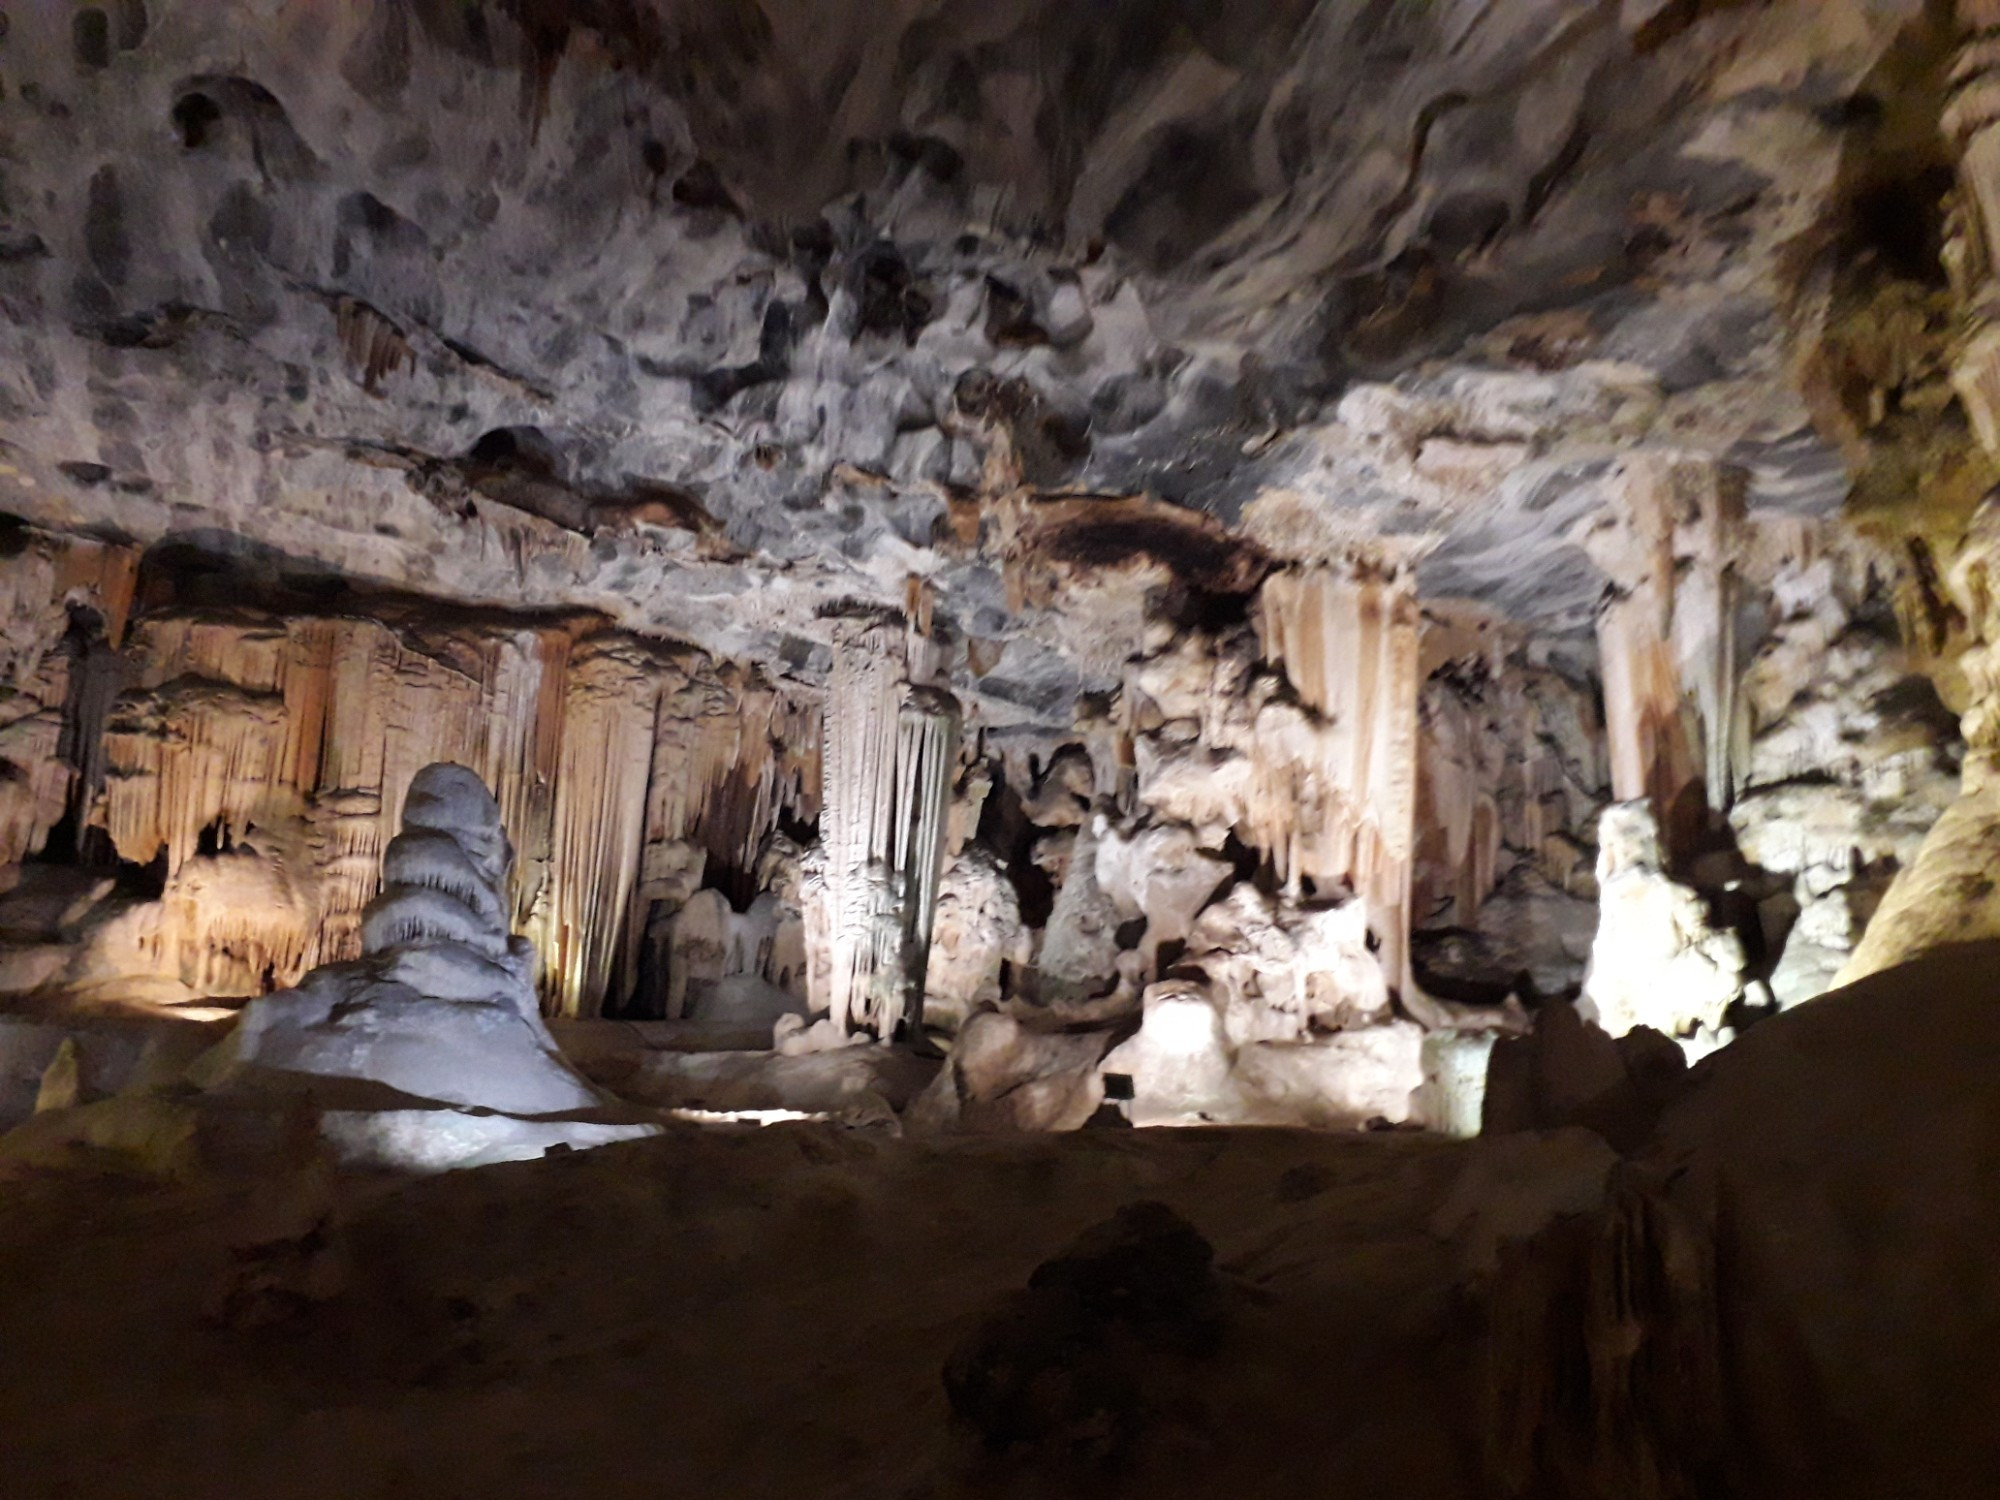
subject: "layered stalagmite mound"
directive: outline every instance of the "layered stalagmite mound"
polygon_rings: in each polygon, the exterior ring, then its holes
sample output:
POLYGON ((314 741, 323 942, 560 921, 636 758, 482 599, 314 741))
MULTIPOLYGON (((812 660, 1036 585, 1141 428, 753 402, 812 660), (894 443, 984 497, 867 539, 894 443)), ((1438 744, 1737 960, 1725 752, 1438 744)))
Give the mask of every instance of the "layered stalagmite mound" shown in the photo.
POLYGON ((432 1168, 539 1155, 551 1146, 585 1146, 649 1133, 650 1127, 552 1118, 596 1111, 610 1101, 563 1061, 536 1005, 534 945, 510 933, 506 899, 515 857, 496 801, 475 773, 463 766, 437 763, 416 773, 404 797, 402 829, 384 851, 381 890, 362 914, 362 957, 314 969, 295 987, 251 1002, 228 1041, 195 1069, 208 1088, 226 1093, 302 1091, 324 1110, 320 1126, 344 1158, 395 1166, 432 1168))

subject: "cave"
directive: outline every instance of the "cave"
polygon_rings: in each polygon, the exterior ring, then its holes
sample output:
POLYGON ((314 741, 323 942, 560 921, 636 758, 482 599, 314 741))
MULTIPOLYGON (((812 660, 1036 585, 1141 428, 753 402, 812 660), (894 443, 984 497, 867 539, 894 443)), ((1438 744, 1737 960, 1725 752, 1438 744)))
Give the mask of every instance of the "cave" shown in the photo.
POLYGON ((619 1497, 967 1500, 1344 1494, 1414 1500, 1945 1500, 1994 1492, 2000 1441, 2000 157, 2000 0, 1028 0, 971 8, 941 0, 54 0, 0 10, 0 1497, 619 1497))

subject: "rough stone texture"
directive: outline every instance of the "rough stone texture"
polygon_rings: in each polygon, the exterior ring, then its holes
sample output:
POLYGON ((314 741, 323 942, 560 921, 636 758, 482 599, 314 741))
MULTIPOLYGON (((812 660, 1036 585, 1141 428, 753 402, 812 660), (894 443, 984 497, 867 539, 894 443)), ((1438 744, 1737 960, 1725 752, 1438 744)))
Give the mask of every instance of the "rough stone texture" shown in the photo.
POLYGON ((1032 937, 1022 925, 1017 896, 998 860, 986 849, 971 845, 949 860, 941 880, 926 981, 925 1024, 947 1031, 957 1030, 977 1010, 999 1004, 1003 994, 1003 976, 1009 965, 1016 973, 1026 969, 1032 950, 1032 937))
POLYGON ((1105 1031, 1066 1032, 990 1011, 976 1014, 962 1026, 946 1066, 908 1113, 909 1126, 921 1132, 1011 1130, 1062 1131, 1079 1129, 1096 1113, 1106 1094, 1098 1068, 1113 1035, 1105 1031))
POLYGON ((1961 794, 1944 810, 1913 859, 1882 899, 1882 905, 1839 976, 1847 983, 1942 946, 2000 935, 2000 899, 1996 899, 1992 854, 2000 829, 2000 648, 2000 619, 1989 577, 2000 548, 2000 504, 1989 498, 1976 514, 1949 576, 1953 596, 1964 613, 1973 644, 1961 660, 1971 704, 1964 718, 1966 753, 1961 794))
POLYGON ((1121 1090, 1130 1096, 1119 1106, 1133 1124, 1187 1126, 1222 1124, 1297 1125, 1350 1130, 1378 1119, 1397 1124, 1412 1118, 1417 1106, 1414 1095, 1424 1082, 1421 1027, 1399 1020, 1304 1042, 1232 1041, 1222 1011, 1202 987, 1170 979, 1148 989, 1139 1031, 1103 1057, 1102 1074, 1127 1081, 1121 1090))
POLYGON ((952 1353, 942 1373, 953 1416, 990 1452, 1061 1471, 1113 1470, 1130 1463, 1139 1447, 1159 1441, 1158 1425, 1202 1426, 1202 1415, 1176 1400, 1176 1365, 1217 1351, 1226 1301, 1209 1242, 1164 1203, 1130 1203, 1031 1274, 1026 1291, 1008 1298, 952 1353))
POLYGON ((1766 385, 1755 402, 1705 400, 1699 387, 1742 393, 1779 372, 1776 248, 1825 206, 1844 139, 1819 114, 1866 74, 1912 6, 1806 5, 1718 13, 1671 44, 1637 51, 1615 13, 1518 0, 1445 7, 1304 6, 1160 29, 1143 6, 1092 19, 1033 2, 974 35, 918 17, 780 3, 737 30, 640 7, 432 13, 382 1, 322 13, 178 6, 84 60, 67 11, 23 10, 7 37, 9 131, 22 143, 7 195, 9 499, 45 522, 97 516, 148 542, 192 524, 237 533, 333 572, 425 583, 465 599, 593 605, 727 649, 826 638, 813 609, 843 593, 895 598, 912 563, 939 578, 951 614, 1007 651, 980 686, 992 701, 1044 709, 1078 676, 1028 628, 1000 621, 991 572, 936 545, 953 493, 1007 474, 1195 502, 1228 517, 1264 488, 1344 495, 1329 525, 1452 537, 1431 561, 1441 593, 1499 592, 1586 623, 1594 584, 1560 528, 1591 504, 1593 436, 1672 418, 1675 441, 1743 454, 1772 504, 1817 503, 1801 405, 1766 385), (1336 397, 1349 372, 1385 375, 1472 339, 1489 365, 1336 397), (1570 335, 1513 316, 1556 298, 1583 305, 1570 335), (1468 518, 1460 500, 1497 488, 1500 503, 1468 518))
MULTIPOLYGON (((936 908, 948 929, 938 1019, 1024 999, 1099 1025, 1206 942, 1232 1048, 1411 1016, 1436 1029, 1575 986, 1596 816, 1608 797, 1649 799, 1665 838, 1644 926, 1688 928, 1653 957, 1746 939, 1741 969, 1791 1004, 1818 992, 1943 804, 1954 748, 1919 686, 1976 715, 1984 681, 1983 563, 1938 570, 1991 466, 1989 78, 1979 24, 1912 0, 1775 0, 1774 4, 1294 3, 1233 15, 1021 1, 991 14, 771 0, 702 17, 643 1, 152 7, 131 3, 12 13, 1 53, 0 505, 25 519, 0 535, 0 884, 33 860, 116 878, 98 904, 1 945, 0 992, 156 1001, 252 997, 354 953, 404 776, 447 757, 490 782, 524 855, 509 914, 544 954, 541 1006, 561 1015, 775 1014, 803 990, 841 1032, 918 1033, 936 908), (1201 938, 1209 898, 1253 868, 1284 912, 1201 938), (991 919, 940 886, 941 855, 980 863, 991 919), (795 883, 758 851, 820 838, 795 883)), ((1621 1031, 1615 904, 1644 905, 1632 884, 1610 892, 1591 999, 1621 1031)), ((1719 979, 1662 1024, 1717 1028, 1719 979)), ((1945 832, 1974 839, 1986 826, 1969 803, 1945 832)))
POLYGON ((1630 1142, 1605 1204, 1543 1230, 1504 1261, 1488 1298, 1489 1483, 1497 1493, 1819 1496, 1893 1492, 1943 1497, 1979 1487, 1995 1458, 1988 1345, 2000 1323, 2000 1306, 1975 1267, 1993 1230, 1992 1201, 1975 1186, 1995 1143, 1989 1062, 1996 1039, 1991 975, 2000 953, 1991 942, 1944 947, 1765 1022, 1684 1079, 1653 1129, 1630 1142), (1855 1204, 1867 1204, 1868 1233, 1852 1232, 1855 1204))

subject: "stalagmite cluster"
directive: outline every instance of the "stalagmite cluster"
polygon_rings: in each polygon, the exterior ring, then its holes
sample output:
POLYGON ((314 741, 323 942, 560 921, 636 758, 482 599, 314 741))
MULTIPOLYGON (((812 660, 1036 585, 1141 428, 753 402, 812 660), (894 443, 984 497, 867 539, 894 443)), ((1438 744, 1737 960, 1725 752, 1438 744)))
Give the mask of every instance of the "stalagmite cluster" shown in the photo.
POLYGON ((725 0, 0 0, 0 1398, 0 1495, 375 1495, 435 1471, 467 1495, 1392 1496, 1400 1500, 1950 1500, 1994 1491, 2000 916, 2000 0, 725 0))

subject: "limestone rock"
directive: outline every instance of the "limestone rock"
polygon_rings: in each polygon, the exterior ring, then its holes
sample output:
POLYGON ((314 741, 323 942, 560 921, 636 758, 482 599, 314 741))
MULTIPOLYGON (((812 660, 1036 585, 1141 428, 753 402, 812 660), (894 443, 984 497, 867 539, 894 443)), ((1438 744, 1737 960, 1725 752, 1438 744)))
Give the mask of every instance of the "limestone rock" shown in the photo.
POLYGON ((1846 984, 1946 945, 2000 935, 2000 902, 1991 868, 1991 853, 2000 834, 2000 597, 1990 580, 2000 552, 2000 500, 1988 497, 1974 516, 1950 575, 1951 589, 1976 643, 1961 660, 1973 702, 1964 718, 1966 753, 1961 792, 1932 827, 1911 863, 1899 874, 1839 978, 1846 984))
POLYGON ((908 1112, 906 1125, 916 1131, 1060 1131, 1080 1128, 1096 1113, 1105 1096, 1098 1066, 1113 1036, 1105 1031, 1071 1032, 1042 1026, 991 1010, 973 1015, 960 1029, 944 1069, 908 1112))
POLYGON ((1496 1038, 1489 1055, 1480 1126, 1486 1135, 1581 1126, 1592 1129, 1622 1151, 1643 1138, 1674 1093, 1689 1064, 1685 1050, 1659 1032, 1641 1027, 1614 1038, 1568 1003, 1556 1001, 1542 1007, 1528 1036, 1496 1038))
POLYGON ((1134 1125, 1262 1124, 1354 1129, 1376 1118, 1399 1124, 1413 1117, 1413 1096, 1423 1082, 1422 1029, 1410 1022, 1389 1022, 1306 1041, 1233 1043, 1222 1013, 1202 985, 1170 979, 1147 990, 1140 1030, 1105 1056, 1102 1069, 1107 1081, 1121 1080, 1110 1093, 1128 1096, 1120 1106, 1134 1125))
POLYGON ((1191 1419, 1174 1377, 1186 1363, 1212 1352, 1220 1338, 1226 1302, 1208 1241, 1163 1203, 1130 1203, 1031 1273, 1026 1291, 1008 1296, 949 1357, 942 1375, 954 1417, 990 1452, 1048 1465, 1056 1472, 1090 1473, 1130 1461, 1163 1422, 1186 1425, 1191 1419))
POLYGON ((1017 973, 1025 970, 1032 952, 1032 938, 1022 925, 1015 888, 991 852, 971 844, 948 861, 940 883, 936 920, 926 973, 925 1024, 954 1032, 977 1010, 999 1004, 1003 993, 1003 969, 1010 964, 1017 973))
POLYGON ((1096 831, 1090 824, 1079 827, 1036 958, 1037 998, 1048 1004, 1087 1000, 1107 993, 1117 986, 1121 919, 1116 902, 1099 884, 1096 831))
MULTIPOLYGON (((598 1109, 607 1101, 562 1060, 538 1012, 532 945, 509 934, 504 895, 515 857, 498 806, 477 775, 462 766, 441 763, 415 775, 404 801, 403 828, 384 855, 384 888, 362 915, 363 957, 314 970, 299 986, 250 1003, 230 1040, 200 1071, 210 1086, 230 1090, 321 1090, 328 1103, 378 1090, 383 1098, 371 1108, 334 1110, 328 1134, 346 1152, 424 1169, 539 1150, 565 1137, 562 1123, 522 1123, 518 1118, 568 1115, 598 1109)), ((644 1133, 647 1126, 580 1126, 580 1142, 644 1133)))
POLYGON ((1147 980, 1156 977, 1161 947, 1186 943, 1198 915, 1234 872, 1232 866, 1216 853, 1202 847, 1193 830, 1180 825, 1158 824, 1138 830, 1117 831, 1100 815, 1093 825, 1096 882, 1126 921, 1143 919, 1146 925, 1138 946, 1142 970, 1147 980))
POLYGON ((1369 943, 1369 911, 1361 900, 1303 905, 1287 898, 1267 896, 1250 883, 1242 883, 1200 915, 1189 938, 1182 964, 1204 973, 1232 1043, 1301 1040, 1314 1031, 1337 1031, 1368 1026, 1386 1019, 1391 1011, 1388 987, 1369 943))
POLYGON ((1631 801, 1607 808, 1600 826, 1599 925, 1584 983, 1584 1009, 1613 1038, 1645 1025, 1671 1036, 1721 1028, 1726 1009, 1743 994, 1743 953, 1735 934, 1715 930, 1700 895, 1664 873, 1657 826, 1648 803, 1631 801))

